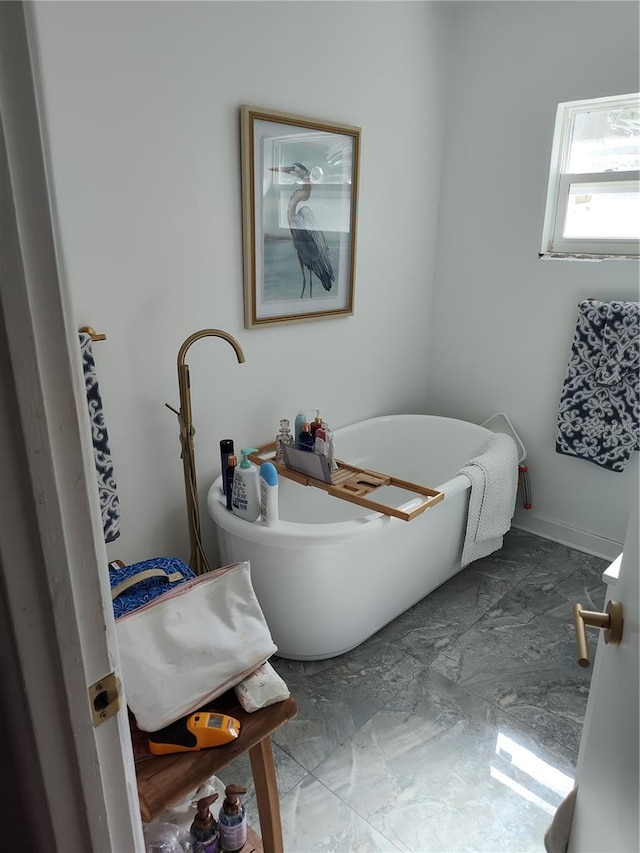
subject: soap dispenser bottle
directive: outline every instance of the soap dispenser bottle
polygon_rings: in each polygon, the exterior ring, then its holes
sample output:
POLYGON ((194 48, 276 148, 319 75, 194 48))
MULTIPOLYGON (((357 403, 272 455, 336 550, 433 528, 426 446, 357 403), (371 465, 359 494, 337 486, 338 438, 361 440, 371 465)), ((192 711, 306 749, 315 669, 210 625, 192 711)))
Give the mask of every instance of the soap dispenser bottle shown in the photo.
POLYGON ((246 789, 235 785, 228 785, 225 790, 225 798, 219 816, 220 836, 222 849, 227 853, 236 853, 242 849, 247 840, 247 822, 245 808, 238 795, 246 793, 246 789))
POLYGON ((197 800, 197 812, 190 829, 194 853, 221 853, 219 824, 212 815, 209 806, 218 799, 218 793, 197 800))
POLYGON ((315 436, 316 432, 322 425, 322 420, 320 416, 320 409, 314 409, 316 416, 314 420, 310 425, 310 430, 315 442, 315 436))
POLYGON ((256 521, 260 515, 260 493, 258 479, 258 468, 248 460, 248 454, 259 452, 253 448, 242 448, 242 461, 237 465, 234 473, 232 495, 232 512, 242 518, 251 522, 256 521))

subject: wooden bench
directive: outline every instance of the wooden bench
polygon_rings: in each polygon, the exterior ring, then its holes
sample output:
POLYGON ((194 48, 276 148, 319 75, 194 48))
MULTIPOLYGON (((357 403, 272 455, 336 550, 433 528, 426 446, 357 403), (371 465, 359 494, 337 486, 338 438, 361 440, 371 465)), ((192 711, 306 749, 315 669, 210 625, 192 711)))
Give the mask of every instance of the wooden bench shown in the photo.
MULTIPOLYGON (((297 707, 293 697, 251 713, 246 712, 239 704, 232 690, 210 704, 207 709, 235 717, 241 724, 239 738, 225 745, 199 751, 141 758, 136 761, 136 773, 141 816, 144 823, 152 821, 174 804, 178 802, 240 755, 248 751, 253 775, 263 844, 265 853, 284 853, 278 791, 270 737, 272 733, 297 715, 297 707)), ((259 850, 257 836, 252 832, 246 850, 259 850)))

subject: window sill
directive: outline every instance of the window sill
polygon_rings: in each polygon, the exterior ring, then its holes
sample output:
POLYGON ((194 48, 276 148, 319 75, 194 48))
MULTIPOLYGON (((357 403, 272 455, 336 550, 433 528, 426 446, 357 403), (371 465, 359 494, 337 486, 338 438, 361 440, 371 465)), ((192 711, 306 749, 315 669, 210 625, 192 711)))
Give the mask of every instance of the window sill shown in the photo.
POLYGON ((596 262, 606 260, 640 260, 640 255, 636 254, 604 254, 568 252, 542 252, 538 254, 538 258, 542 260, 558 260, 581 261, 589 261, 596 262))

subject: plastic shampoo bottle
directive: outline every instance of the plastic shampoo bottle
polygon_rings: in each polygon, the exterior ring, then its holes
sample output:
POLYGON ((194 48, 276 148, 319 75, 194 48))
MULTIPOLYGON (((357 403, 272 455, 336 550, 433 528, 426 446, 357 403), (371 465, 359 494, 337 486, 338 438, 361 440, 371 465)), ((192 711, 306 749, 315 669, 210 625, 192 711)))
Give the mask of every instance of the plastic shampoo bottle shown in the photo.
POLYGON ((216 793, 206 797, 199 799, 197 803, 197 813, 191 825, 190 830, 194 853, 219 853, 220 849, 220 835, 218 822, 213 818, 209 806, 218 798, 218 794, 216 793))
POLYGON ((258 452, 253 448, 242 448, 241 453, 243 458, 240 464, 236 466, 233 480, 232 503, 232 512, 242 518, 251 522, 256 521, 260 515, 260 498, 257 467, 247 458, 250 453, 258 452))
POLYGON ((246 793, 246 789, 239 786, 230 785, 225 788, 225 798, 219 815, 221 844, 225 853, 236 853, 242 849, 247 840, 247 822, 245 808, 238 795, 246 793))
POLYGON ((295 444, 297 447, 300 435, 300 434, 308 420, 305 412, 301 410, 297 413, 295 420, 294 427, 294 438, 295 444))
POLYGON ((278 521, 278 474, 277 470, 271 462, 266 462, 261 465, 259 478, 260 486, 260 504, 262 519, 263 523, 267 526, 275 526, 278 521))

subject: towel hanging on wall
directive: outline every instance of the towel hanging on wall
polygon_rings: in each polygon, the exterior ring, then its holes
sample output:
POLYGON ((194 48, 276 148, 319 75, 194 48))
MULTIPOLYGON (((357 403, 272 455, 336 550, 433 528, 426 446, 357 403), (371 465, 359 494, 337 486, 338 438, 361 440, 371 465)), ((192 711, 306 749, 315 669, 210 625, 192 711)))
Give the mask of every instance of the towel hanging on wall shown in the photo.
POLYGON ((92 339, 90 334, 80 331, 79 336, 89 416, 90 420, 99 495, 105 543, 113 542, 119 535, 120 514, 119 501, 104 416, 102 402, 97 379, 92 348, 92 339))
POLYGON ((638 419, 640 369, 640 303, 635 302, 586 300, 580 303, 569 362, 563 386, 557 419, 556 452, 581 458, 616 472, 622 472, 634 450, 640 450, 640 426, 638 419))

